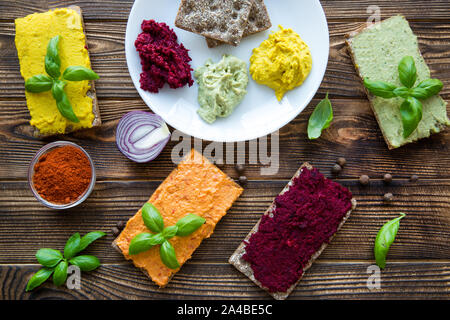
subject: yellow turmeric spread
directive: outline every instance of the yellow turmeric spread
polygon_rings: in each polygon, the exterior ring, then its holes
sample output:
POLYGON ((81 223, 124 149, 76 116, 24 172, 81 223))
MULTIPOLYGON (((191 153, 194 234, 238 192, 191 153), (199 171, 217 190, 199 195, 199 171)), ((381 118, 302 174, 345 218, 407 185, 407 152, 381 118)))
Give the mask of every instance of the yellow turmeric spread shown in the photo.
MULTIPOLYGON (((55 36, 60 35, 59 52, 61 63, 61 74, 69 66, 82 66, 90 68, 90 61, 86 45, 86 41, 83 29, 81 17, 77 12, 71 9, 63 8, 41 13, 36 13, 15 20, 16 32, 15 42, 20 63, 20 71, 25 81, 34 75, 45 74, 45 57, 49 40, 55 36)), ((30 124, 36 127, 43 134, 51 134, 64 133, 67 126, 76 129, 91 127, 94 119, 92 99, 85 94, 90 88, 88 80, 76 82, 68 81, 65 89, 74 111, 81 122, 73 123, 61 115, 56 106, 56 102, 50 91, 39 93, 25 92, 29 111, 31 116, 30 124)))
POLYGON ((257 83, 266 85, 274 90, 279 102, 286 92, 302 84, 309 74, 312 67, 312 60, 309 48, 296 32, 291 29, 285 29, 279 25, 280 30, 269 35, 268 39, 262 42, 258 48, 253 49, 253 53, 250 59, 250 74, 257 83))
MULTIPOLYGON (((206 219, 206 223, 192 234, 185 237, 176 236, 169 240, 175 250, 177 259, 181 266, 186 262, 204 239, 210 237, 216 225, 244 190, 239 186, 223 172, 194 150, 192 151, 165 180, 156 190, 148 201, 154 205, 160 212, 163 218, 165 226, 175 225, 178 220, 191 212, 206 219)), ((172 270, 165 266, 161 260, 158 245, 145 252, 130 256, 128 252, 130 242, 133 237, 142 232, 151 232, 145 227, 140 209, 127 223, 124 229, 115 242, 122 252, 126 259, 131 259, 136 267, 143 269, 159 287, 167 284, 172 275, 179 270, 172 270)))

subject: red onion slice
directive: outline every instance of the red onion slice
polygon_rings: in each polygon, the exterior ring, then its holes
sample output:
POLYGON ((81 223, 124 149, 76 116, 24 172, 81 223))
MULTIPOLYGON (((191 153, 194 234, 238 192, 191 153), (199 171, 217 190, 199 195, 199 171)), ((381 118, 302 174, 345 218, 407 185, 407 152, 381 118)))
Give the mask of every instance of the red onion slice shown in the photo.
POLYGON ((119 149, 125 156, 134 161, 140 163, 148 162, 154 159, 159 155, 166 145, 170 138, 170 132, 164 120, 159 116, 152 113, 141 111, 132 111, 123 116, 118 125, 116 131, 116 142, 119 149))

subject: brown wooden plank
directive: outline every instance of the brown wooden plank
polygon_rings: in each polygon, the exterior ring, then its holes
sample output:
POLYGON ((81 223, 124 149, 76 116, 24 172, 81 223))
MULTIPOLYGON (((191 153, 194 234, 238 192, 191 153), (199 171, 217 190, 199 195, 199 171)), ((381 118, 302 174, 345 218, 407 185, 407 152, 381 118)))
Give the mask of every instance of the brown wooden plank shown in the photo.
MULTIPOLYGON (((399 0, 395 1, 387 0, 320 0, 328 19, 367 19, 368 14, 366 11, 369 6, 376 5, 380 7, 382 17, 388 17, 399 13, 404 15, 409 19, 423 20, 428 19, 441 20, 450 19, 450 14, 448 1, 444 0, 399 0)), ((14 1, 2 0, 0 3, 0 19, 12 19, 38 11, 44 11, 49 8, 53 8, 71 5, 77 5, 81 7, 87 20, 96 20, 127 19, 128 15, 134 0, 110 0, 106 1, 100 0, 81 0, 59 1, 46 0, 14 1)))
MULTIPOLYGON (((319 100, 315 99, 297 118, 280 130, 279 141, 279 170, 277 174, 269 176, 261 176, 261 164, 249 164, 249 149, 248 142, 245 150, 247 168, 245 174, 251 179, 289 179, 304 161, 310 161, 322 171, 328 174, 337 157, 344 156, 348 162, 341 174, 340 178, 356 178, 363 174, 367 174, 373 178, 380 178, 388 171, 396 178, 406 179, 412 174, 417 174, 422 178, 450 178, 449 131, 398 149, 389 151, 382 137, 367 100, 331 99, 334 107, 334 119, 330 127, 325 131, 320 139, 309 141, 306 134, 308 118, 319 100)), ((0 179, 26 179, 29 162, 40 147, 53 140, 64 139, 73 141, 85 148, 94 159, 99 179, 143 179, 160 180, 165 178, 175 166, 170 159, 173 147, 183 140, 171 141, 160 156, 149 164, 138 164, 130 161, 121 154, 115 143, 115 129, 118 119, 127 112, 133 110, 149 110, 140 99, 132 100, 107 100, 101 99, 99 103, 104 124, 100 129, 86 131, 42 141, 31 137, 28 112, 23 100, 0 101, 0 164, 0 179)), ((222 166, 226 172, 234 178, 239 178, 233 164, 222 166)), ((258 158, 257 153, 252 151, 250 156, 258 158)), ((203 150, 210 143, 204 141, 203 150)))
MULTIPOLYGON (((133 85, 127 69, 123 43, 126 26, 126 21, 116 21, 105 23, 87 21, 86 30, 91 55, 92 67, 101 77, 96 83, 97 94, 99 98, 135 98, 139 96, 133 85)), ((349 57, 344 41, 344 35, 360 26, 361 22, 330 22, 330 55, 327 71, 323 82, 318 92, 318 96, 324 96, 328 91, 331 96, 344 97, 365 97, 362 86, 349 57)), ((444 98, 450 98, 450 49, 448 45, 450 38, 450 25, 445 23, 412 22, 412 27, 419 37, 419 44, 426 60, 430 67, 433 76, 441 79, 444 83, 442 94, 444 98)), ((2 56, 0 63, 0 97, 7 98, 24 98, 23 80, 20 75, 18 61, 14 43, 14 27, 13 22, 0 22, 0 52, 2 56)))
MULTIPOLYGON (((253 283, 227 263, 190 263, 184 266, 165 288, 159 289, 142 273, 126 262, 125 264, 106 264, 92 272, 81 274, 81 290, 69 290, 65 286, 56 287, 49 281, 39 288, 29 293, 25 292, 26 282, 39 267, 35 265, 0 265, 0 287, 4 288, 0 293, 1 300, 33 299, 199 299, 272 299, 269 295, 257 287, 253 283)), ((351 262, 347 263, 331 262, 316 262, 308 271, 288 299, 396 299, 408 297, 410 299, 449 299, 448 283, 450 278, 450 262, 404 262, 391 263, 381 272, 380 289, 368 289, 367 284, 369 262, 351 262)))
MULTIPOLYGON (((122 256, 113 250, 110 245, 113 240, 111 229, 119 221, 126 221, 150 196, 160 182, 98 182, 93 193, 86 202, 77 208, 62 212, 52 211, 37 203, 25 182, 0 182, 0 213, 2 220, 0 227, 0 264, 35 263, 34 253, 41 247, 48 247, 62 249, 68 237, 75 232, 82 234, 95 230, 107 231, 109 236, 98 241, 89 251, 99 256, 103 261, 116 263, 124 260, 122 256)), ((414 183, 403 181, 388 187, 381 182, 374 182, 368 187, 361 187, 356 180, 342 180, 342 184, 350 188, 358 202, 358 207, 327 249, 322 255, 321 259, 342 259, 373 260, 373 243, 379 228, 386 222, 403 211, 408 215, 403 219, 395 244, 390 248, 389 259, 450 259, 450 200, 448 196, 450 189, 450 181, 424 180, 414 183), (390 204, 383 203, 383 195, 386 191, 395 194, 395 200, 390 204)), ((245 188, 244 192, 223 220, 219 223, 213 236, 205 241, 195 253, 192 260, 199 262, 225 262, 251 229, 287 181, 252 181, 245 188)))

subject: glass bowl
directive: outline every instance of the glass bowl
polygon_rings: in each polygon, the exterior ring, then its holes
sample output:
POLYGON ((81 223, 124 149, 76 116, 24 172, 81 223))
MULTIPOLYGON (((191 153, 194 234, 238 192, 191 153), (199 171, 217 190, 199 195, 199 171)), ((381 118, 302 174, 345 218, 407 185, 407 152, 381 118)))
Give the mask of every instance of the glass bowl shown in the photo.
POLYGON ((33 194, 37 200, 48 208, 60 210, 65 209, 71 208, 76 206, 83 202, 91 193, 94 187, 96 180, 96 176, 95 167, 93 161, 87 152, 81 147, 74 143, 66 141, 57 141, 48 144, 43 147, 36 153, 31 162, 28 169, 28 182, 31 190, 33 194), (55 148, 63 146, 72 146, 78 149, 84 153, 89 160, 90 165, 92 174, 90 183, 88 187, 85 192, 78 197, 78 199, 72 202, 64 204, 59 204, 50 202, 41 197, 35 188, 33 182, 34 168, 39 159, 46 153, 55 148))

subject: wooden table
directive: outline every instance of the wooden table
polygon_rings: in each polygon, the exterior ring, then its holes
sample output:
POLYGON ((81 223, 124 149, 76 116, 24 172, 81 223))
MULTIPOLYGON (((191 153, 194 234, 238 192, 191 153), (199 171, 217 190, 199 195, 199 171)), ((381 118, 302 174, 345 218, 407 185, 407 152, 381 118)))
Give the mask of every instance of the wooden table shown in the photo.
MULTIPOLYGON (((205 241, 165 289, 159 289, 145 276, 111 248, 113 237, 111 229, 119 221, 126 221, 144 202, 175 166, 170 159, 171 148, 178 142, 171 142, 158 159, 148 164, 139 165, 127 160, 116 147, 114 133, 119 117, 132 110, 148 110, 133 86, 125 63, 124 38, 127 19, 133 0, 16 1, 1 0, 0 8, 0 299, 37 299, 52 298, 75 299, 218 299, 237 298, 266 299, 271 298, 226 262, 229 257, 302 162, 308 161, 331 178, 330 169, 338 156, 347 158, 347 165, 337 180, 351 190, 358 201, 358 208, 292 294, 289 299, 360 298, 364 299, 387 298, 450 298, 450 174, 449 133, 442 133, 417 143, 390 152, 387 148, 346 50, 343 35, 366 22, 368 5, 379 5, 383 19, 399 13, 405 15, 419 39, 420 48, 435 77, 444 81, 443 98, 450 99, 450 2, 446 0, 369 0, 321 0, 329 22, 331 48, 328 68, 323 82, 313 101, 297 118, 280 130, 280 170, 276 176, 265 177, 260 175, 260 165, 246 165, 246 174, 249 181, 242 196, 218 225, 213 236, 205 241), (50 211, 38 203, 30 192, 27 181, 27 168, 32 157, 39 148, 56 138, 43 141, 31 137, 23 85, 14 43, 14 19, 32 13, 76 3, 83 9, 93 69, 102 77, 96 83, 103 125, 100 129, 71 134, 62 138, 78 143, 87 150, 95 162, 98 180, 94 192, 84 204, 66 212, 50 211), (70 290, 47 283, 42 288, 31 293, 25 293, 26 280, 39 268, 34 254, 41 246, 62 249, 67 238, 74 232, 86 233, 93 230, 103 230, 109 234, 86 251, 101 258, 102 266, 94 272, 82 274, 81 290, 70 290), (398 212, 405 212, 397 238, 389 253, 387 268, 381 272, 381 290, 369 290, 366 285, 368 266, 374 264, 373 243, 378 229, 388 220, 398 216, 398 212), (314 107, 329 92, 336 116, 330 128, 317 141, 308 141, 306 133, 307 121, 314 107), (371 176, 370 186, 359 186, 358 178, 362 173, 371 176), (395 180, 388 186, 382 182, 383 173, 391 173, 395 180), (395 194, 392 204, 383 203, 383 195, 386 191, 395 194), (413 173, 421 178, 415 183, 408 181, 413 173)), ((232 165, 225 165, 223 170, 233 178, 238 177, 232 165)))

